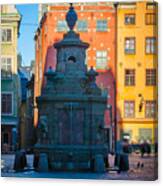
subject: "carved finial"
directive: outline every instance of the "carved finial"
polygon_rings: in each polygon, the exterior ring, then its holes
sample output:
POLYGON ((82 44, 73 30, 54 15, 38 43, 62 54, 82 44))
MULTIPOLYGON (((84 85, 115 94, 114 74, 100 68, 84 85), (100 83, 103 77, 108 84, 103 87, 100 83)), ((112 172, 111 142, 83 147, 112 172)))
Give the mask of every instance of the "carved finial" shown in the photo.
POLYGON ((70 3, 70 7, 68 13, 66 14, 66 18, 67 24, 71 31, 72 30, 73 30, 74 27, 76 23, 77 19, 77 15, 74 9, 73 4, 74 3, 70 3))

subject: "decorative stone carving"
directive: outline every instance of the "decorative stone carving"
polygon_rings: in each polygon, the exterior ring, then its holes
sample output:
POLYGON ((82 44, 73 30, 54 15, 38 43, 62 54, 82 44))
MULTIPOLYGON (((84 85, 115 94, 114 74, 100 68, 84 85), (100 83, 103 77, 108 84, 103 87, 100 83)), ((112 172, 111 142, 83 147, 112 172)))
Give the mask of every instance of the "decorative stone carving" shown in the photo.
POLYGON ((38 135, 38 143, 44 143, 47 139, 48 133, 47 118, 46 116, 42 115, 41 115, 39 119, 39 124, 38 128, 39 126, 38 135))
POLYGON ((73 7, 71 5, 70 12, 67 16, 67 21, 70 28, 70 31, 64 35, 63 39, 60 42, 53 44, 57 51, 57 63, 55 72, 51 69, 45 73, 47 80, 47 84, 40 97, 37 98, 38 109, 39 113, 39 128, 40 130, 38 142, 35 147, 35 150, 40 153, 46 153, 48 158, 50 167, 54 170, 60 169, 63 170, 69 170, 90 169, 93 161, 96 167, 95 171, 104 171, 105 165, 101 168, 100 163, 107 159, 107 155, 109 150, 107 142, 105 141, 104 122, 104 113, 107 103, 107 95, 102 95, 101 90, 96 84, 96 77, 98 74, 92 67, 88 72, 85 63, 86 50, 89 46, 89 44, 81 41, 79 35, 72 30, 77 19, 71 16, 75 15, 73 7))
POLYGON ((87 74, 88 79, 88 83, 86 91, 86 93, 91 94, 101 94, 101 90, 97 87, 96 81, 96 77, 98 74, 93 68, 92 66, 91 69, 87 72, 86 76, 87 74))
POLYGON ((66 16, 66 20, 68 25, 71 30, 73 29, 77 20, 77 15, 75 11, 74 10, 74 6, 73 8, 72 3, 70 3, 70 8, 66 16))
POLYGON ((48 167, 48 161, 47 154, 45 153, 41 153, 39 157, 38 168, 36 169, 40 172, 48 172, 49 168, 48 167))

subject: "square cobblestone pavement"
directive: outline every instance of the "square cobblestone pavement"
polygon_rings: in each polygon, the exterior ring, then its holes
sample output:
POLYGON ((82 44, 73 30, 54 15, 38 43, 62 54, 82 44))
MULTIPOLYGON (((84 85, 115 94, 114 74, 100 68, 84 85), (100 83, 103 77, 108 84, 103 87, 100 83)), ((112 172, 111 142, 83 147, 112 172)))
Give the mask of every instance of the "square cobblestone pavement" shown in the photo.
MULTIPOLYGON (((130 168, 128 172, 122 172, 118 174, 117 172, 110 172, 108 171, 104 173, 81 172, 54 172, 42 173, 34 171, 33 167, 32 166, 33 159, 33 155, 27 155, 27 163, 28 165, 23 172, 15 172, 13 169, 14 159, 14 155, 1 155, 1 176, 4 177, 15 177, 36 178, 49 178, 70 179, 90 179, 111 180, 141 180, 150 181, 157 179, 157 169, 158 165, 156 156, 152 155, 150 157, 146 156, 143 157, 145 158, 141 158, 139 154, 137 154, 133 153, 129 155, 129 160, 130 168), (139 162, 145 166, 137 168, 138 161, 139 162)), ((109 156, 109 162, 112 167, 114 163, 114 156, 109 156)))

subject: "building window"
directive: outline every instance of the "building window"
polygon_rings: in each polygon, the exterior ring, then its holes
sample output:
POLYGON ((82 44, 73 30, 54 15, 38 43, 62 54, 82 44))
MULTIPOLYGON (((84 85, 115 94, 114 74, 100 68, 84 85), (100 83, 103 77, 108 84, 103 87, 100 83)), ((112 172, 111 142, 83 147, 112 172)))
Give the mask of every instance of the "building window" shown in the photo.
POLYGON ((155 54, 156 52, 156 38, 154 37, 147 37, 146 40, 146 54, 155 54))
POLYGON ((100 32, 104 32, 107 31, 108 27, 108 23, 107 20, 97 20, 96 25, 96 30, 100 32))
POLYGON ((156 3, 154 2, 150 2, 146 4, 146 9, 149 10, 154 10, 156 7, 156 3))
POLYGON ((96 51, 96 68, 99 69, 106 69, 107 67, 107 51, 103 50, 105 51, 96 51))
POLYGON ((12 40, 12 29, 1 29, 1 41, 4 42, 11 42, 12 40))
POLYGON ((135 70, 131 69, 126 69, 125 72, 125 85, 128 86, 134 86, 135 84, 135 70))
POLYGON ((12 114, 12 94, 10 93, 2 93, 2 99, 1 97, 2 101, 1 103, 2 105, 1 104, 2 114, 12 114))
POLYGON ((155 118, 156 116, 156 101, 146 101, 145 110, 146 119, 147 118, 155 118))
POLYGON ((68 29, 66 21, 62 20, 59 20, 57 23, 57 31, 60 32, 64 32, 68 30, 68 29))
POLYGON ((140 128, 139 131, 139 140, 151 140, 152 136, 152 129, 142 128, 140 128))
POLYGON ((135 38, 133 37, 129 38, 125 38, 125 53, 128 54, 135 54, 135 38))
POLYGON ((133 118, 135 115, 135 102, 133 101, 125 101, 124 104, 124 114, 126 118, 133 118))
POLYGON ((13 77, 12 76, 12 59, 10 58, 6 58, 2 57, 1 60, 1 77, 4 79, 13 77))
POLYGON ((146 24, 149 25, 155 25, 156 23, 156 14, 152 13, 146 13, 146 24))
POLYGON ((87 20, 78 20, 77 23, 77 30, 81 32, 86 32, 88 28, 88 24, 87 20))
POLYGON ((134 25, 135 23, 135 14, 126 14, 125 17, 125 24, 128 25, 134 25))
POLYGON ((146 69, 146 85, 156 85, 156 69, 146 69))

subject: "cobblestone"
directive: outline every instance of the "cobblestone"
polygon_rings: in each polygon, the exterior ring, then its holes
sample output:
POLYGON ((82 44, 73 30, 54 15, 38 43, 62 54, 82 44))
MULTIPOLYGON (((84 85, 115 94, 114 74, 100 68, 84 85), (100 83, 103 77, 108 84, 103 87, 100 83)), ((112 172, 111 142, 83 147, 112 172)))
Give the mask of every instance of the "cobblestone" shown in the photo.
MULTIPOLYGON (((33 166, 32 168, 33 156, 31 155, 27 155, 27 161, 28 165, 24 171, 22 172, 14 172, 13 168, 14 160, 14 155, 2 155, 1 158, 1 168, 2 170, 1 175, 4 177, 16 177, 37 178, 45 178, 76 179, 92 179, 113 180, 155 180, 157 177, 157 160, 156 156, 152 155, 150 157, 146 156, 142 158, 137 154, 133 153, 129 156, 130 168, 128 172, 122 172, 118 174, 117 172, 113 171, 108 172, 104 173, 81 172, 55 172, 41 173, 34 171, 33 166), (141 166, 143 162, 143 167, 140 166, 138 169, 138 165, 139 161, 141 166)), ((114 163, 114 156, 109 156, 110 167, 111 165, 112 167, 114 163)))

